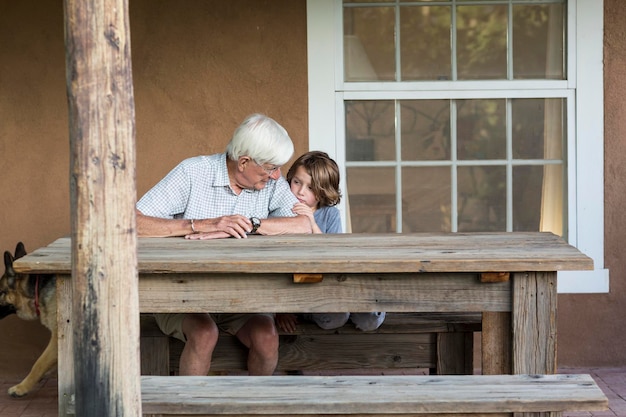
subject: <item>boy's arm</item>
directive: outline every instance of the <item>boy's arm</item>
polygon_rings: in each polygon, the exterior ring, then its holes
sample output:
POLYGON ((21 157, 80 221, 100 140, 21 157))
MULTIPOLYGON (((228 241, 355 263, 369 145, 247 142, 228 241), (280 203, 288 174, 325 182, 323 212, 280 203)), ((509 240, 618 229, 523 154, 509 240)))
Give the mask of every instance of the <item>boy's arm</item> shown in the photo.
POLYGON ((257 233, 261 235, 281 235, 283 234, 312 233, 312 229, 310 221, 306 216, 299 215, 294 217, 273 217, 265 219, 261 219, 261 224, 257 230, 257 233))

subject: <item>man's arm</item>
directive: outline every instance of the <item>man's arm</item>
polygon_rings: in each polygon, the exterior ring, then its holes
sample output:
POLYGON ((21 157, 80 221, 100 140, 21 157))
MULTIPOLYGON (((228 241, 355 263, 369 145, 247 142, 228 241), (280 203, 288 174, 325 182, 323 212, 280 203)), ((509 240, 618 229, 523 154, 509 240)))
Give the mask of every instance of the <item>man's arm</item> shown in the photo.
POLYGON ((137 234, 141 237, 164 237, 183 236, 193 233, 190 220, 186 219, 172 219, 152 217, 145 215, 136 208, 136 216, 137 234))
POLYGON ((188 238, 223 238, 228 237, 245 238, 247 233, 252 229, 252 225, 249 219, 241 215, 236 215, 224 216, 212 219, 202 219, 194 220, 192 225, 192 221, 188 219, 172 219, 152 217, 145 215, 136 209, 138 237, 163 237, 184 236, 188 238))

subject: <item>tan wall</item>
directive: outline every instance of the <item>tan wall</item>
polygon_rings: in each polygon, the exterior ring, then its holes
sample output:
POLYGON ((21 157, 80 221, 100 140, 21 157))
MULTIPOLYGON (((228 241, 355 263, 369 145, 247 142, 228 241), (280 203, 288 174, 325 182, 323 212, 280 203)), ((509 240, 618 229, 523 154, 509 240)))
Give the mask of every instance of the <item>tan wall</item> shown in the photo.
MULTIPOLYGON (((130 6, 133 70, 136 102, 137 192, 139 197, 185 157, 222 152, 236 127, 249 113, 262 112, 274 118, 285 127, 294 141, 297 154, 308 150, 308 121, 306 47, 306 0, 184 0, 131 0, 130 6)), ((3 166, 0 187, 4 208, 0 212, 0 250, 12 250, 18 240, 23 240, 29 251, 70 233, 69 188, 69 146, 66 93, 63 6, 61 0, 0 0, 0 162, 3 166)), ((0 375, 24 374, 46 344, 48 332, 38 323, 26 323, 12 317, 0 321, 0 375)))
POLYGON ((626 311, 626 259, 624 255, 626 230, 626 194, 625 190, 626 168, 626 116, 626 33, 623 26, 626 21, 626 3, 622 0, 604 0, 605 35, 604 48, 605 141, 605 266, 610 269, 610 290, 609 294, 583 295, 559 295, 559 319, 558 323, 559 363, 577 365, 626 366, 626 322, 623 318, 626 311))
MULTIPOLYGON (((306 0, 184 0, 132 0, 130 9, 137 134, 137 187, 139 197, 178 162, 185 157, 222 151, 234 128, 249 113, 262 112, 274 117, 287 128, 296 143, 296 154, 307 150, 306 0)), ((4 203, 0 215, 0 249, 13 249, 18 240, 24 241, 28 249, 39 247, 69 232, 69 145, 66 109, 62 2, 58 0, 0 0, 0 160, 3 167, 0 188, 4 203)), ((626 334, 621 316, 626 309, 625 282, 626 262, 621 255, 622 236, 626 234, 626 198, 622 188, 626 172, 624 165, 626 126, 622 112, 626 95, 626 34, 622 29, 626 16, 626 4, 621 0, 605 0, 606 188, 606 264, 611 270, 611 292, 607 295, 559 295, 559 365, 614 366, 626 364, 626 334)), ((13 317, 0 321, 0 375, 23 375, 46 343, 47 333, 38 323, 25 323, 13 317)))

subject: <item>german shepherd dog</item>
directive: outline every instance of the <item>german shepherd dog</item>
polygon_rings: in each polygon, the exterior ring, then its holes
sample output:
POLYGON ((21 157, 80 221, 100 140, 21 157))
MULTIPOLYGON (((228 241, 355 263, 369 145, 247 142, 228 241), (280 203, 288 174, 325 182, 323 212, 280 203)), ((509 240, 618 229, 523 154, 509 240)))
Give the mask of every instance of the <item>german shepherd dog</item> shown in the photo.
POLYGON ((15 313, 20 318, 26 320, 40 320, 42 324, 50 330, 51 336, 48 344, 41 356, 37 359, 30 372, 20 383, 8 389, 8 394, 13 397, 21 397, 27 395, 47 372, 57 364, 57 357, 56 284, 54 275, 39 275, 17 274, 13 268, 13 262, 26 254, 25 246, 20 241, 16 247, 14 256, 8 251, 4 252, 5 273, 0 279, 0 319, 15 313))

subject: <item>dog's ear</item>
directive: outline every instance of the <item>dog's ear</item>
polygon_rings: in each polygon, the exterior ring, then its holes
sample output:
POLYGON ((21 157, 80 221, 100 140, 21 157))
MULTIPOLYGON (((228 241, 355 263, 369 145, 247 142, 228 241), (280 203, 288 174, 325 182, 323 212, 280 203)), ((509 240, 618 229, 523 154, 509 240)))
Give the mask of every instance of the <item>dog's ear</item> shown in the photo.
POLYGON ((5 251, 4 256, 5 270, 5 274, 4 274, 7 279, 7 283, 10 289, 15 289, 15 284, 16 274, 13 268, 13 263, 14 259, 10 252, 5 251))
POLYGON ((18 242, 16 246, 15 252, 14 259, 18 259, 26 255, 27 253, 24 245, 22 242, 18 242))

